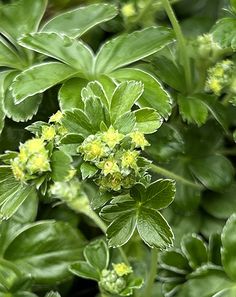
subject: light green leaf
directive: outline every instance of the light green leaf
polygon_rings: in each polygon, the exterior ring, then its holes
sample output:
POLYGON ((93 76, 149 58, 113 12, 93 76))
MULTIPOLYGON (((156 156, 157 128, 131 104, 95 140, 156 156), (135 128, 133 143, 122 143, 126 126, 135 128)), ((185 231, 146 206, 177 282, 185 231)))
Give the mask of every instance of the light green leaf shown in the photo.
POLYGON ((51 32, 55 32, 69 36, 74 37, 72 38, 78 37, 82 35, 87 31, 93 27, 101 23, 109 20, 113 18, 117 15, 117 10, 115 6, 110 4, 99 3, 99 4, 90 5, 83 7, 78 8, 65 13, 60 14, 50 20, 43 26, 42 31, 51 32))
POLYGON ((91 279, 97 281, 101 280, 100 279, 100 276, 97 270, 86 262, 84 261, 80 261, 73 263, 69 268, 70 272, 71 272, 77 276, 87 279, 91 279))
POLYGON ((65 112, 63 117, 62 119, 62 123, 68 131, 70 133, 75 133, 83 135, 85 137, 90 136, 88 135, 93 134, 93 132, 98 132, 96 131, 95 131, 90 123, 90 119, 87 116, 82 110, 78 109, 73 109, 73 110, 65 112))
POLYGON ((12 4, 6 5, 0 5, 0 30, 4 35, 9 36, 15 41, 23 34, 37 31, 39 24, 44 13, 47 5, 47 0, 39 0, 35 1, 29 0, 22 0, 18 1, 14 1, 12 4))
POLYGON ((206 194, 208 195, 203 196, 202 203, 201 203, 205 211, 206 211, 211 215, 217 218, 222 219, 226 219, 235 212, 236 214, 236 201, 235 197, 236 189, 236 183, 234 183, 229 187, 227 187, 227 188, 224 192, 220 193, 210 192, 206 194))
POLYGON ((110 76, 106 75, 100 75, 98 78, 98 80, 102 85, 105 91, 105 93, 110 104, 112 97, 113 93, 117 85, 117 84, 113 78, 109 75, 110 76))
POLYGON ((85 243, 79 234, 68 223, 51 221, 43 221, 31 224, 26 227, 22 231, 11 243, 7 249, 4 256, 7 260, 11 261, 23 272, 31 274, 36 284, 56 285, 70 276, 68 265, 77 260, 81 259, 82 253, 82 247, 85 243))
POLYGON ((135 122, 135 115, 134 113, 129 111, 122 115, 117 118, 113 124, 113 127, 119 131, 120 133, 127 134, 131 132, 134 128, 136 123, 135 122))
POLYGON ((83 109, 84 105, 84 104, 81 97, 81 90, 87 85, 88 81, 80 78, 72 78, 65 82, 62 86, 59 91, 58 97, 60 108, 62 111, 69 110, 73 108, 78 108, 83 109))
POLYGON ((134 104, 142 94, 143 92, 143 84, 139 82, 133 81, 127 81, 122 83, 115 89, 111 102, 110 110, 111 118, 112 122, 115 122, 116 119, 124 114, 129 111, 134 104))
POLYGON ((167 222, 161 214, 157 211, 156 210, 144 207, 141 207, 140 210, 138 217, 137 224, 137 229, 139 233, 140 236, 145 243, 152 248, 164 249, 164 248, 172 246, 174 237, 170 227, 167 222))
POLYGON ((47 297, 61 297, 61 296, 58 292, 54 292, 52 291, 48 293, 44 296, 47 297))
POLYGON ((106 244, 103 240, 99 240, 92 242, 84 248, 84 256, 87 262, 98 271, 101 272, 102 272, 102 270, 107 268, 109 263, 109 252, 108 248, 106 244))
POLYGON ((76 74, 76 70, 75 70, 68 66, 58 62, 47 62, 49 63, 44 63, 36 65, 24 71, 16 76, 11 87, 16 103, 20 103, 28 97, 37 94, 41 93, 53 86, 72 76, 76 74), (34 82, 37 81, 37 83, 34 82))
POLYGON ((194 269, 195 269, 206 263, 207 263, 208 260, 207 249, 205 244, 200 237, 195 234, 189 234, 184 236, 181 242, 181 248, 184 254, 189 261, 190 266, 194 269))
POLYGON ((13 68, 19 68, 19 70, 22 66, 21 60, 20 59, 16 52, 4 39, 0 37, 0 63, 1 67, 3 66, 13 68))
POLYGON ((208 110, 204 103, 201 101, 196 97, 186 97, 181 95, 178 97, 178 101, 180 113, 183 119, 184 120, 188 122, 186 123, 192 123, 196 124, 200 126, 206 122, 208 114, 208 110))
POLYGON ((108 245, 112 247, 118 247, 123 245, 128 242, 131 237, 133 234, 136 227, 137 220, 133 211, 129 211, 131 212, 127 212, 123 215, 118 216, 118 218, 116 219, 108 226, 107 231, 108 245))
POLYGON ((90 48, 81 41, 76 40, 69 37, 65 35, 60 35, 56 33, 49 33, 40 32, 36 33, 32 33, 25 36, 20 39, 19 43, 29 49, 34 50, 45 55, 56 59, 64 63, 81 72, 82 77, 86 76, 86 74, 91 72, 92 67, 93 63, 93 54, 90 48))
POLYGON ((156 181, 149 185, 146 191, 145 196, 143 200, 143 205, 146 207, 156 209, 156 210, 165 208, 169 206, 173 201, 175 196, 175 183, 173 180, 165 179, 160 179, 156 181))
POLYGON ((150 134, 156 132, 156 131, 161 125, 163 121, 159 114, 153 109, 151 108, 142 108, 136 111, 135 110, 136 123, 136 127, 139 131, 144 133, 146 134, 150 134))
POLYGON ((81 95, 83 100, 85 101, 89 99, 90 98, 94 98, 98 97, 106 108, 109 109, 109 105, 107 96, 102 84, 98 81, 92 81, 91 83, 90 81, 84 89, 82 89, 81 95))
POLYGON ((130 64, 136 61, 144 58, 156 52, 161 49, 172 41, 173 41, 173 35, 171 30, 163 27, 151 27, 145 29, 141 31, 137 31, 130 34, 124 34, 111 40, 107 42, 103 45, 98 53, 96 58, 95 69, 96 73, 109 73, 120 67, 130 64))
POLYGON ((158 80, 152 75, 142 70, 134 68, 126 68, 118 70, 111 73, 110 75, 119 81, 131 80, 136 80, 141 81, 144 85, 144 91, 138 102, 142 107, 148 107, 153 108, 162 116, 167 119, 171 112, 171 100, 170 96, 163 88, 158 80))
POLYGON ((236 214, 233 214, 228 220, 224 228, 221 236, 222 242, 222 248, 221 252, 222 258, 222 263, 225 271, 231 280, 236 281, 236 248, 235 250, 236 242, 236 235, 235 231, 236 225, 236 214))
POLYGON ((85 162, 80 166, 80 170, 82 175, 82 179, 85 180, 86 178, 90 178, 94 176, 97 172, 98 171, 97 167, 87 162, 85 162))
POLYGON ((5 114, 3 106, 4 95, 5 91, 4 84, 6 78, 10 72, 11 71, 4 71, 0 73, 0 132, 1 134, 3 127, 4 129, 4 124, 5 114))
POLYGON ((70 156, 63 152, 59 150, 57 150, 53 152, 51 158, 51 167, 52 173, 51 171, 51 176, 54 182, 60 182, 65 181, 65 180, 69 175, 71 168, 72 170, 71 162, 72 164, 72 159, 70 156))
POLYGON ((110 121, 109 122, 108 112, 104 107, 99 97, 89 97, 85 102, 84 112, 85 112, 87 116, 90 120, 90 124, 91 124, 94 130, 99 131, 101 123, 103 122, 109 125, 110 121))
POLYGON ((192 172, 200 181, 203 185, 212 190, 218 191, 227 186, 232 182, 234 174, 234 169, 231 163, 228 159, 221 155, 213 155, 206 157, 197 159, 193 159, 189 165, 192 172))
POLYGON ((236 13, 236 0, 230 0, 231 5, 234 12, 236 13))
POLYGON ((61 137, 59 149, 66 153, 67 154, 73 156, 73 155, 77 155, 77 149, 79 145, 83 142, 84 138, 80 135, 76 133, 67 133, 62 139, 61 137))
POLYGON ((228 17, 229 18, 224 18, 219 20, 213 27, 211 31, 212 34, 215 41, 220 44, 221 47, 225 48, 229 48, 232 46, 232 42, 235 37, 236 31, 236 19, 228 17))
POLYGON ((221 291, 212 296, 213 297, 235 297, 236 295, 236 286, 232 286, 231 288, 228 288, 221 291))

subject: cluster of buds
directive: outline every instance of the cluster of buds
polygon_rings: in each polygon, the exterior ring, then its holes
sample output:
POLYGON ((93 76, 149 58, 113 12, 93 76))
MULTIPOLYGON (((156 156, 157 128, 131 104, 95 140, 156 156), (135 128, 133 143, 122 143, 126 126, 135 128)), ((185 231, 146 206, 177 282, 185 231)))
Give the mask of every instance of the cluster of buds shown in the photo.
POLYGON ((61 137, 63 137, 67 132, 67 130, 62 126, 61 121, 63 116, 61 112, 62 111, 57 111, 56 113, 51 116, 49 120, 49 124, 46 124, 42 125, 40 135, 42 139, 46 141, 54 141, 55 144, 58 144, 60 141, 61 137))
POLYGON ((45 147, 45 143, 43 139, 39 138, 34 138, 27 141, 24 144, 20 144, 19 152, 15 158, 11 162, 11 166, 14 176, 17 180, 25 182, 29 180, 34 179, 40 176, 44 173, 50 171, 50 163, 49 152, 45 147))
POLYGON ((53 197, 59 199, 64 202, 72 209, 76 211, 86 212, 86 211, 90 210, 90 206, 88 197, 84 191, 81 182, 75 177, 71 179, 71 180, 63 182, 56 182, 50 187, 49 194, 53 197))
POLYGON ((214 40, 212 34, 206 34, 199 36, 197 39, 198 53, 201 58, 211 60, 212 62, 216 61, 219 55, 222 51, 222 49, 220 45, 216 42, 214 40))
POLYGON ((210 68, 208 71, 208 76, 206 84, 206 91, 213 92, 215 95, 220 96, 225 89, 230 88, 233 82, 233 74, 235 70, 234 64, 232 61, 228 60, 223 60, 215 65, 215 66, 210 68))
POLYGON ((104 269, 101 274, 101 278, 99 284, 102 290, 104 290, 109 293, 114 294, 119 294, 126 288, 127 284, 127 279, 128 275, 132 273, 133 271, 131 267, 126 265, 125 263, 121 263, 117 264, 113 264, 113 269, 111 270, 104 269))
POLYGON ((140 157, 140 150, 143 150, 149 144, 145 138, 143 133, 136 131, 130 133, 126 135, 120 133, 111 126, 106 132, 100 132, 94 135, 91 135, 85 139, 83 143, 78 147, 78 151, 82 156, 84 161, 89 162, 97 168, 98 173, 95 181, 100 187, 101 191, 120 191, 122 188, 127 189, 133 186, 135 182, 141 178, 146 172, 146 163, 144 166, 142 161, 146 159, 140 157))

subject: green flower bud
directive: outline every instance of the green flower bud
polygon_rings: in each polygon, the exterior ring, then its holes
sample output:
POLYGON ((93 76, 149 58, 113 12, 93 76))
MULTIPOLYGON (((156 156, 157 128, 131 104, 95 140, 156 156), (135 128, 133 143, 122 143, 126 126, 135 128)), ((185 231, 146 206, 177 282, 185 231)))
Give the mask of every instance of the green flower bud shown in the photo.
POLYGON ((143 149, 146 148, 144 147, 149 145, 148 141, 146 140, 143 133, 139 131, 134 131, 136 132, 132 132, 128 135, 131 137, 132 141, 132 142, 136 148, 140 148, 139 147, 143 150, 143 149))
POLYGON ((120 142, 124 137, 124 135, 120 133, 111 126, 106 132, 102 133, 102 134, 101 138, 103 142, 108 145, 109 148, 113 149, 115 146, 116 145, 120 143, 120 142))
POLYGON ((42 137, 41 135, 42 139, 43 139, 47 141, 53 140, 56 135, 56 131, 54 127, 55 126, 48 126, 44 125, 42 128, 42 137))
POLYGON ((114 270, 118 276, 122 276, 127 275, 133 272, 132 267, 127 265, 126 264, 122 262, 123 263, 113 264, 112 265, 114 269, 114 270))

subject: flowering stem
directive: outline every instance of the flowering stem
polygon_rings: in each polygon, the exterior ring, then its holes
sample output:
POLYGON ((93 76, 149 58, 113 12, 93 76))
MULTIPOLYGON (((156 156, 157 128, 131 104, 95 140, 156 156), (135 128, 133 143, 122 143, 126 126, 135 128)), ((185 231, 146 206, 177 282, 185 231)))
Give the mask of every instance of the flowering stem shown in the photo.
MULTIPOLYGON (((107 227, 106 225, 98 215, 90 208, 82 213, 84 213, 86 215, 91 219, 93 220, 95 224, 99 227, 104 234, 106 234, 107 227)), ((125 253, 121 247, 118 247, 119 250, 124 262, 129 266, 130 266, 129 261, 125 253)))
POLYGON ((188 55, 186 44, 186 41, 183 34, 180 26, 172 8, 169 2, 169 0, 161 0, 164 8, 167 14, 175 32, 176 38, 178 42, 179 49, 180 55, 181 56, 184 67, 186 84, 187 86, 187 90, 190 91, 191 89, 192 83, 190 61, 188 55))
POLYGON ((155 248, 154 247, 151 251, 150 268, 148 276, 146 285, 144 291, 142 295, 145 297, 153 295, 152 294, 152 290, 153 284, 155 280, 157 272, 158 254, 158 250, 155 248))
POLYGON ((195 183, 192 182, 188 180, 183 177, 176 174, 164 168, 158 166, 154 164, 151 164, 150 167, 151 171, 152 171, 166 177, 171 178, 184 184, 195 188, 201 190, 203 189, 203 186, 199 184, 195 183))

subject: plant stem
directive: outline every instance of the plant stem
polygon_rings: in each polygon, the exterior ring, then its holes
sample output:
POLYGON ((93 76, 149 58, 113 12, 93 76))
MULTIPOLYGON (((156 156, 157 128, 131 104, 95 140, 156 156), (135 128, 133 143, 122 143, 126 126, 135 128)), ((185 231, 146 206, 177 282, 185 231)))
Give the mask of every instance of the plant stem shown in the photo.
POLYGON ((154 248, 151 251, 151 265, 147 280, 147 281, 143 294, 144 297, 151 296, 152 292, 152 289, 153 285, 157 272, 158 253, 158 250, 154 248))
MULTIPOLYGON (((98 215, 90 208, 90 209, 83 212, 86 215, 91 219, 93 220, 95 224, 99 227, 104 234, 106 234, 107 225, 106 227, 106 225, 98 215)), ((119 250, 122 258, 125 263, 125 264, 130 265, 129 262, 129 261, 125 253, 121 247, 118 247, 119 250)))
POLYGON ((183 34, 180 26, 172 8, 169 2, 169 0, 161 0, 164 8, 175 32, 176 38, 178 42, 179 49, 180 55, 182 59, 183 64, 185 73, 185 78, 188 92, 189 90, 190 92, 192 85, 192 77, 191 72, 190 61, 188 55, 185 38, 183 34))
POLYGON ((154 164, 151 164, 150 167, 151 167, 150 169, 154 172, 169 178, 171 178, 182 183, 195 188, 201 190, 204 188, 202 185, 195 183, 192 182, 188 180, 183 177, 176 174, 164 168, 158 166, 154 164))

